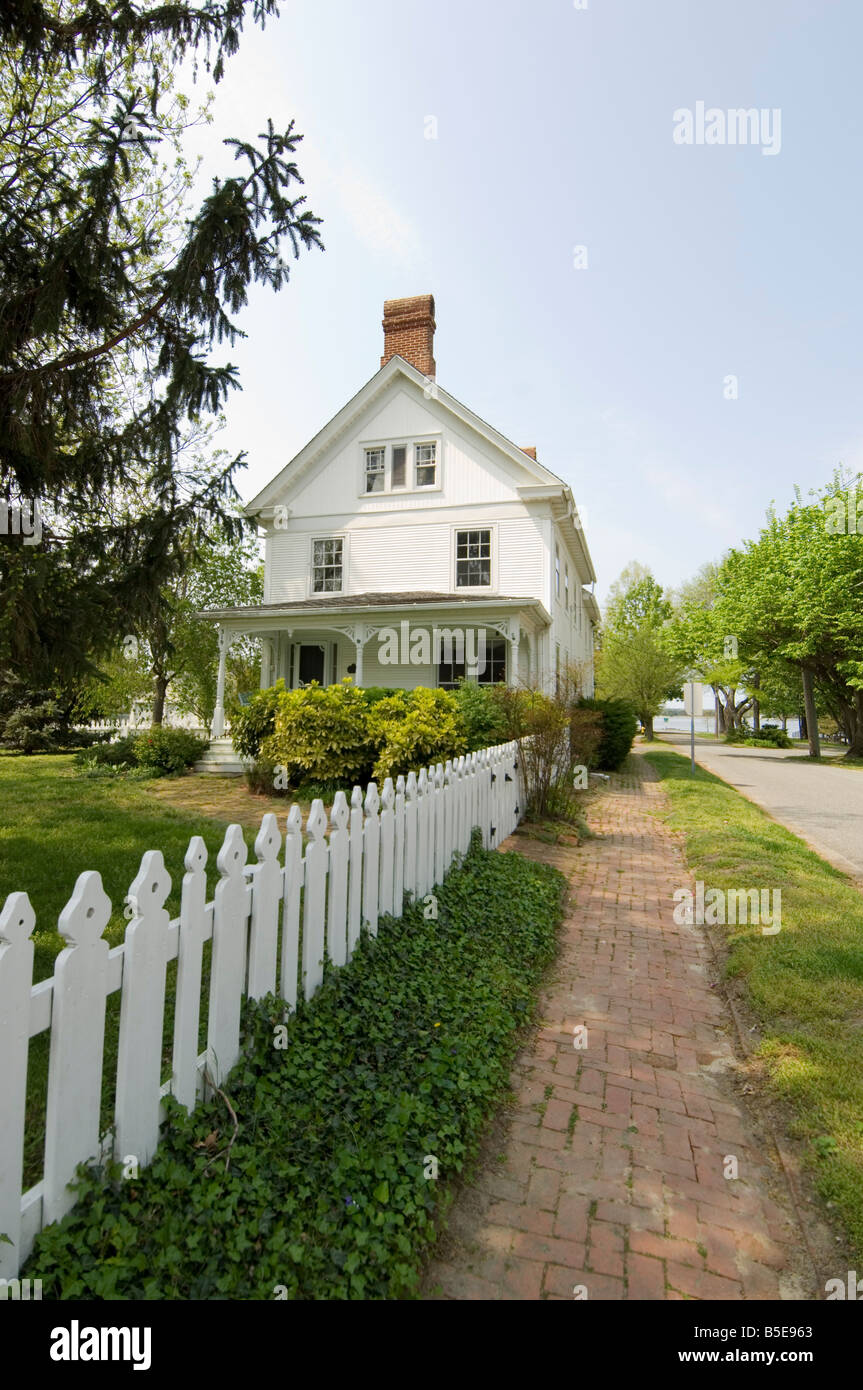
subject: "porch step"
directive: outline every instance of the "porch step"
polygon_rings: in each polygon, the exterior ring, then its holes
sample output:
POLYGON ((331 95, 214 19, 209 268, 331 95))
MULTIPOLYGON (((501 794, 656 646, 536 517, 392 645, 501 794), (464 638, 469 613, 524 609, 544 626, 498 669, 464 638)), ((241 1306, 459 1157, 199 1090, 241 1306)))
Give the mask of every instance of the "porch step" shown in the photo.
POLYGON ((247 763, 252 760, 245 760, 235 752, 230 737, 223 737, 212 741, 209 748, 194 765, 194 771, 224 776, 241 776, 247 763))

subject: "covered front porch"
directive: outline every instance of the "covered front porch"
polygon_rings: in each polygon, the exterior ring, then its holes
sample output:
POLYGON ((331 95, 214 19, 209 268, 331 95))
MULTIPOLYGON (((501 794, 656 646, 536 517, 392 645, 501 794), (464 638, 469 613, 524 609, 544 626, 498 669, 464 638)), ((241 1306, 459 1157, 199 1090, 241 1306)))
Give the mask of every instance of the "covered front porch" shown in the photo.
POLYGON ((540 601, 522 598, 466 599, 458 595, 362 595, 206 611, 199 616, 217 624, 219 636, 219 663, 216 704, 211 734, 214 739, 224 736, 225 663, 232 643, 241 636, 259 636, 262 646, 261 687, 266 688, 283 679, 288 690, 314 682, 328 686, 349 676, 358 687, 380 686, 409 689, 418 686, 451 688, 463 677, 485 683, 548 684, 551 669, 550 618, 540 601))

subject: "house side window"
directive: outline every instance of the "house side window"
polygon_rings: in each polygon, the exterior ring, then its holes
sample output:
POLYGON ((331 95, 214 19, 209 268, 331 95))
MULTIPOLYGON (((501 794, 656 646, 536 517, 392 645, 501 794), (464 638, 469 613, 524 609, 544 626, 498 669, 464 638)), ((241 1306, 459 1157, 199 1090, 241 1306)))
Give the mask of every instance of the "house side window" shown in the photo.
POLYGON ((405 445, 400 446, 394 446, 392 450, 391 483, 392 488, 402 488, 406 486, 406 458, 407 450, 405 445))
POLYGON ((383 492, 385 483, 385 448, 373 448, 365 450, 365 493, 383 492))
POLYGON ((555 595, 559 600, 561 591, 560 582, 560 556, 557 544, 555 547, 555 595))
POLYGON ((482 587, 491 585, 491 531, 487 529, 460 531, 456 532, 456 587, 482 587))
POLYGON ((416 444, 415 450, 416 487, 433 487, 436 483, 436 442, 416 444))
POLYGON ((566 564, 564 572, 564 604, 566 611, 569 611, 570 603, 570 586, 568 564, 566 564))
POLYGON ((555 693, 559 698, 560 692, 561 660, 561 652, 560 645, 556 643, 555 662, 555 693))
POLYGON ((343 540, 339 538, 323 538, 313 540, 313 579, 312 588, 314 593, 338 593, 342 591, 343 583, 343 540))
MULTIPOLYGON (((484 668, 478 671, 475 679, 480 684, 491 684, 506 683, 506 639, 487 639, 484 647, 484 668)), ((456 688, 460 680, 470 678, 464 661, 449 660, 440 662, 438 666, 438 688, 451 689, 456 688)))

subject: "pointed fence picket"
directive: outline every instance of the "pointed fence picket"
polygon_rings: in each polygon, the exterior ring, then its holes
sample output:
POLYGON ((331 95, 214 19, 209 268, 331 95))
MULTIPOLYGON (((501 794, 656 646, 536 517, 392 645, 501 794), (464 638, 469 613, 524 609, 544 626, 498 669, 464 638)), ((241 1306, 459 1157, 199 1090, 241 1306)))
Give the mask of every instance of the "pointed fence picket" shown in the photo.
POLYGON ((255 841, 256 863, 247 867, 248 848, 240 825, 229 826, 217 858, 219 877, 211 902, 207 900, 207 851, 201 836, 192 837, 185 857, 179 918, 171 922, 165 906, 172 884, 160 851, 147 851, 126 900, 131 918, 123 944, 110 950, 103 934, 113 911, 98 872, 82 872, 58 921, 65 942, 51 979, 32 985, 34 913, 26 893, 10 893, 0 913, 0 1232, 0 1278, 15 1278, 41 1227, 64 1216, 76 1199, 69 1185, 79 1164, 113 1157, 145 1167, 156 1152, 167 1092, 191 1112, 212 1086, 221 1087, 239 1056, 242 1001, 277 992, 288 1015, 323 982, 325 958, 337 969, 351 960, 364 927, 370 935, 441 882, 479 825, 484 846, 495 847, 517 827, 520 797, 515 744, 506 744, 384 781, 380 796, 376 784, 336 795, 329 821, 320 800, 314 801, 304 828, 299 806, 290 807, 283 840, 276 816, 267 813, 255 841), (50 1038, 43 1177, 21 1195, 29 1039, 47 1031, 50 1038), (120 1009, 114 1118, 109 1136, 100 1133, 107 999, 119 990, 120 1009), (177 961, 170 1080, 161 1080, 168 966, 177 961), (212 942, 204 1051, 199 1052, 205 949, 212 942))

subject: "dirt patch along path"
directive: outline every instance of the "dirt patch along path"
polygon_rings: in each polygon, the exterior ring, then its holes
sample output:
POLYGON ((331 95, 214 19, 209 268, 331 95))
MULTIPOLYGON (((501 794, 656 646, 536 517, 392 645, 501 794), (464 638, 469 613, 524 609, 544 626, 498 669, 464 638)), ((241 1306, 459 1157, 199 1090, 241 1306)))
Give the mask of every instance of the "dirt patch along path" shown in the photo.
POLYGON ((589 824, 597 837, 576 849, 513 837, 505 846, 560 867, 571 881, 560 952, 540 1006, 541 1028, 518 1058, 512 1080, 517 1106, 486 1146, 478 1179, 459 1194, 424 1288, 426 1299, 817 1299, 817 1280, 778 1157, 754 1110, 733 1085, 741 1060, 731 1013, 717 984, 713 954, 702 928, 673 923, 674 889, 693 885, 676 839, 655 813, 666 800, 650 766, 633 757, 632 772, 615 777, 592 805, 589 824))

